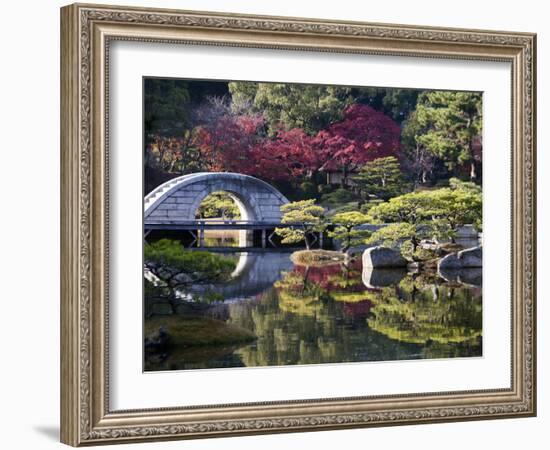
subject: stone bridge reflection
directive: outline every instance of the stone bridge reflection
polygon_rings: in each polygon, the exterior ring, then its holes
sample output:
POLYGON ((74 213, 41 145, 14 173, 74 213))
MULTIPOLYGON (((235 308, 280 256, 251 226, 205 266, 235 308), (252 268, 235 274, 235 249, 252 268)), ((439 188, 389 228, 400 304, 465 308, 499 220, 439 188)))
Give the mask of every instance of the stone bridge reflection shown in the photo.
POLYGON ((224 283, 215 283, 203 285, 198 285, 191 287, 190 292, 193 294, 204 294, 208 292, 213 292, 220 295, 225 299, 223 303, 229 303, 252 298, 264 292, 271 287, 281 276, 282 272, 287 271, 292 269, 293 265, 287 252, 274 252, 243 252, 238 254, 238 261, 230 280, 224 283))

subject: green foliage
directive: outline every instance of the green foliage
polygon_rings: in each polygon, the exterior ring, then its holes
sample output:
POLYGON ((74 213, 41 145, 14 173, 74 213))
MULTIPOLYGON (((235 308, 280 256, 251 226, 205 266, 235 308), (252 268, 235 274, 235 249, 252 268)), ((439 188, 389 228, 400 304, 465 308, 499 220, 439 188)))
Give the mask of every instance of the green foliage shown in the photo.
POLYGON ((419 97, 416 112, 416 124, 415 141, 443 161, 450 171, 458 165, 469 163, 473 163, 475 157, 473 146, 473 139, 481 135, 482 121, 482 97, 480 93, 474 93, 442 91, 423 92, 419 97))
POLYGON ((319 185, 318 186, 318 190, 320 194, 328 194, 332 192, 333 192, 333 186, 329 184, 321 184, 319 185))
POLYGON ((410 89, 380 88, 364 87, 352 88, 352 95, 357 102, 368 105, 383 112, 394 120, 400 123, 407 118, 411 111, 415 109, 419 92, 418 90, 410 89))
POLYGON ((414 224, 403 223, 393 223, 373 232, 367 242, 368 243, 373 243, 382 242, 384 246, 394 248, 399 246, 403 241, 410 240, 417 235, 417 228, 414 224))
POLYGON ((456 190, 460 190, 468 192, 473 194, 477 194, 482 195, 482 190, 481 186, 472 181, 466 182, 454 177, 449 179, 449 185, 451 189, 456 190))
MULTIPOLYGON (((456 192, 456 196, 462 194, 461 196, 467 203, 464 207, 468 207, 468 203, 472 209, 473 209, 472 214, 469 218, 477 231, 481 232, 483 227, 482 226, 482 187, 473 182, 465 182, 455 178, 451 178, 449 181, 450 187, 456 192)), ((469 223, 466 220, 465 223, 469 223)))
POLYGON ((240 219, 241 215, 237 205, 229 193, 222 191, 218 191, 210 194, 201 202, 196 214, 198 218, 212 218, 235 219, 240 219))
POLYGON ((466 224, 473 224, 480 230, 482 219, 482 198, 481 191, 468 184, 464 186, 457 181, 453 181, 456 189, 446 188, 413 192, 393 198, 370 209, 369 214, 373 219, 374 223, 389 223, 391 224, 375 232, 370 238, 371 242, 383 241, 387 245, 400 247, 403 242, 407 244, 400 249, 405 256, 414 257, 420 240, 424 238, 435 237, 440 239, 447 238, 453 238, 458 228, 466 224))
POLYGON ((422 224, 431 219, 438 211, 438 205, 434 203, 432 191, 417 191, 392 198, 387 202, 379 204, 370 209, 369 213, 373 218, 376 223, 403 222, 416 225, 422 224))
POLYGON ((399 283, 399 298, 394 288, 383 288, 377 297, 373 299, 375 304, 368 319, 369 327, 399 341, 422 344, 430 342, 445 343, 455 343, 473 340, 481 336, 482 328, 482 305, 479 298, 473 298, 469 289, 427 284, 408 276, 399 283))
POLYGON ((324 292, 323 289, 316 284, 307 280, 307 270, 305 275, 295 271, 283 272, 281 279, 277 281, 274 285, 278 292, 279 302, 279 308, 283 311, 304 316, 314 316, 322 310, 323 304, 321 300, 324 292))
MULTIPOLYGON (((335 215, 335 214, 351 212, 355 212, 359 210, 360 210, 359 202, 357 201, 350 201, 352 202, 345 203, 335 207, 327 212, 327 217, 331 217, 335 215)), ((364 211, 359 211, 362 212, 364 211)))
POLYGON ((421 91, 409 89, 374 88, 272 83, 236 82, 214 82, 162 79, 146 79, 144 83, 145 164, 163 173, 181 174, 202 171, 237 171, 251 174, 288 187, 292 199, 319 198, 319 194, 327 194, 321 204, 331 207, 352 201, 354 193, 342 191, 331 194, 323 191, 320 168, 331 166, 342 169, 343 185, 367 161, 375 157, 397 155, 400 163, 393 158, 380 158, 367 164, 356 180, 366 196, 387 199, 405 192, 403 175, 416 185, 428 183, 432 186, 452 175, 462 176, 466 165, 471 164, 472 179, 478 179, 481 162, 482 95, 478 93, 434 91, 421 91), (400 140, 398 126, 386 136, 392 128, 386 122, 373 118, 379 115, 402 124, 400 140), (386 132, 369 132, 370 122, 386 132))
POLYGON ((180 315, 170 315, 168 316, 158 316, 146 318, 144 322, 144 336, 151 336, 158 332, 159 328, 164 328, 170 339, 168 344, 170 348, 177 348, 193 346, 202 346, 240 344, 255 340, 255 335, 249 330, 211 318, 201 317, 187 317, 180 315))
POLYGON ((144 120, 147 133, 151 133, 162 131, 172 133, 178 133, 183 131, 185 124, 188 119, 188 103, 190 99, 190 95, 188 87, 188 82, 184 80, 172 80, 164 79, 146 78, 144 82, 144 120))
POLYGON ((368 162, 361 168, 359 173, 354 179, 358 187, 366 197, 367 199, 372 196, 385 200, 403 193, 406 187, 406 183, 402 174, 399 162, 393 155, 388 157, 378 158, 372 161, 368 162))
POLYGON ((357 211, 350 212, 343 212, 336 214, 331 218, 331 222, 337 226, 348 227, 354 228, 353 227, 367 223, 371 220, 369 216, 357 211))
POLYGON ((281 206, 281 211, 283 215, 281 222, 289 224, 299 224, 295 227, 285 228, 276 228, 275 232, 282 237, 282 242, 290 244, 300 242, 304 240, 308 250, 310 247, 310 234, 317 231, 321 231, 325 229, 324 208, 315 204, 315 200, 311 199, 294 202, 281 206))
POLYGON ((368 214, 371 209, 376 206, 384 202, 380 199, 372 199, 362 204, 359 209, 364 214, 368 214))
POLYGON ((231 108, 234 113, 238 114, 245 110, 249 110, 254 108, 254 101, 259 87, 259 83, 249 82, 230 82, 228 86, 231 96, 231 108))
POLYGON ((280 126, 286 129, 301 128, 308 134, 314 134, 334 122, 342 118, 342 112, 346 106, 352 103, 352 99, 350 95, 350 88, 335 86, 307 85, 280 83, 258 83, 254 85, 247 82, 231 82, 228 86, 234 101, 239 105, 249 104, 255 112, 263 112, 269 125, 270 134, 275 135, 280 126))
POLYGON ((414 89, 401 89, 387 88, 383 101, 383 108, 384 112, 395 120, 400 122, 404 120, 416 106, 419 93, 419 91, 414 89))
POLYGON ((308 223, 317 225, 322 222, 324 212, 324 208, 315 204, 314 198, 309 200, 305 200, 288 203, 280 207, 283 214, 282 223, 308 223))
POLYGON ((456 189, 444 188, 435 190, 418 191, 395 197, 370 209, 369 213, 377 223, 392 222, 405 222, 410 224, 430 226, 434 228, 447 228, 449 232, 453 232, 464 224, 475 223, 481 220, 482 212, 482 197, 480 192, 476 192, 471 189, 460 188, 456 189))
POLYGON ((201 251, 186 251, 178 241, 167 239, 163 239, 144 246, 144 260, 147 268, 168 287, 179 287, 196 283, 206 283, 226 280, 235 268, 235 262, 231 260, 212 253, 201 251))
POLYGON ((363 244, 370 235, 370 231, 366 230, 357 230, 356 227, 363 224, 369 223, 370 217, 357 211, 351 212, 342 212, 335 215, 331 218, 331 222, 335 225, 334 231, 329 232, 329 236, 343 243, 341 251, 346 252, 351 247, 363 244))
POLYGON ((306 199, 310 199, 316 197, 318 194, 317 186, 312 182, 310 181, 305 181, 300 184, 299 189, 299 194, 301 198, 306 199))
POLYGON ((385 246, 390 248, 399 249, 402 255, 410 260, 416 261, 425 259, 425 255, 418 247, 420 240, 431 236, 433 231, 433 227, 423 226, 418 226, 408 223, 402 222, 400 223, 392 223, 372 233, 365 243, 370 244, 376 244, 380 242, 385 246))
POLYGON ((334 207, 357 200, 358 196, 346 189, 342 188, 338 188, 332 192, 328 193, 322 195, 321 199, 321 203, 329 207, 334 207))
POLYGON ((416 185, 424 185, 429 182, 436 181, 438 176, 447 177, 447 170, 433 152, 428 149, 417 141, 417 136, 422 135, 428 131, 428 126, 419 122, 417 111, 413 111, 402 124, 401 133, 401 153, 406 163, 407 171, 407 177, 416 185), (443 168, 445 173, 440 173, 443 168))
POLYGON ((482 214, 482 198, 481 193, 477 193, 466 189, 454 189, 444 188, 431 192, 433 201, 435 208, 435 214, 433 214, 433 224, 451 237, 457 229, 466 224, 473 224, 477 227, 481 226, 482 214))

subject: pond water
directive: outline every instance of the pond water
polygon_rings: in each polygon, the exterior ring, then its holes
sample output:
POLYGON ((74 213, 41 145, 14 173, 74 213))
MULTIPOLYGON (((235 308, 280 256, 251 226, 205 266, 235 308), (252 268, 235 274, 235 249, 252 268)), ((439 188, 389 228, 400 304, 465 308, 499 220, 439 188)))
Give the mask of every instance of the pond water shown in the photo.
POLYGON ((293 264, 290 253, 281 251, 239 252, 222 253, 236 263, 230 281, 196 285, 179 293, 179 298, 170 302, 159 301, 146 291, 145 304, 145 332, 165 327, 170 331, 192 327, 193 338, 203 337, 205 342, 180 341, 161 351, 145 352, 145 371, 356 362, 402 360, 429 358, 473 357, 482 355, 482 295, 480 270, 448 274, 424 273, 411 273, 404 270, 364 270, 359 259, 346 264, 337 262, 318 266, 306 266, 293 264))

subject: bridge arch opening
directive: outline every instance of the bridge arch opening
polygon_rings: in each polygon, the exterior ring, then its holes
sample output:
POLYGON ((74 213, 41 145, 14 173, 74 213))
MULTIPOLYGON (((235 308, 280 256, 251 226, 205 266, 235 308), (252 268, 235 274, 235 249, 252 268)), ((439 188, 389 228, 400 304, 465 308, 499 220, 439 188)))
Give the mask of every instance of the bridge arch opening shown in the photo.
MULTIPOLYGON (((218 190, 204 195, 195 213, 195 218, 198 220, 215 223, 224 223, 228 221, 242 221, 255 220, 255 213, 251 205, 237 193, 223 190, 218 190)), ((204 235, 204 246, 209 247, 223 247, 232 246, 245 247, 250 244, 253 239, 253 232, 245 230, 225 230, 205 230, 204 235)))
POLYGON ((199 220, 245 220, 247 213, 244 203, 232 193, 225 191, 215 191, 205 196, 201 202, 195 214, 195 218, 199 220))

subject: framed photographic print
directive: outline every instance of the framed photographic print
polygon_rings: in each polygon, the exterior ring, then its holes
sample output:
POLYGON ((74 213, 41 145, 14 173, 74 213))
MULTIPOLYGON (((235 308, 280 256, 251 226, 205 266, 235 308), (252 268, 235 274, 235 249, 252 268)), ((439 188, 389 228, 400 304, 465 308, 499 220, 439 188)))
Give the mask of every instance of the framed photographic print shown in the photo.
POLYGON ((61 439, 70 446, 84 445, 527 416, 536 414, 535 289, 535 34, 455 29, 74 4, 61 9, 62 312, 61 439))

